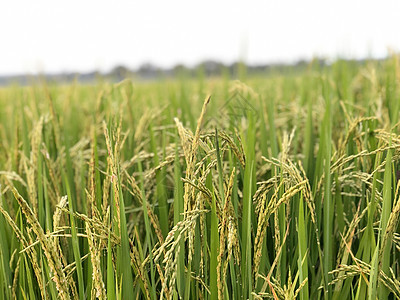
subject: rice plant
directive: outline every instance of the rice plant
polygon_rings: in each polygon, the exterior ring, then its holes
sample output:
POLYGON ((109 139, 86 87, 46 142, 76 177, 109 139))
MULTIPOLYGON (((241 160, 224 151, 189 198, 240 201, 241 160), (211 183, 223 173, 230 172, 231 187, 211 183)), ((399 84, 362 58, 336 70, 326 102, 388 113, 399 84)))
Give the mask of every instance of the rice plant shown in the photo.
POLYGON ((340 61, 324 67, 311 63, 304 73, 247 76, 238 81, 230 78, 166 79, 154 82, 127 80, 117 83, 100 82, 92 85, 43 83, 25 87, 13 86, 0 88, 0 293, 6 299, 260 299, 400 299, 399 171, 400 147, 399 113, 400 105, 400 67, 397 56, 381 61, 373 61, 362 64, 340 61))

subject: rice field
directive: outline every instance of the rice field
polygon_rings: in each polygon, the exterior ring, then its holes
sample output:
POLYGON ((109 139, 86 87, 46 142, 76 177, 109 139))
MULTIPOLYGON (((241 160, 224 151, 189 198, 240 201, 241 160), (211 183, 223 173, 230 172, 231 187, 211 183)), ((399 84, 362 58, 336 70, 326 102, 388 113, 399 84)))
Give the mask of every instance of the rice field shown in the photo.
POLYGON ((397 55, 382 61, 361 63, 338 61, 328 67, 310 64, 306 71, 252 76, 242 72, 237 80, 229 77, 164 79, 152 82, 123 81, 118 83, 99 82, 93 85, 44 83, 24 87, 12 86, 0 88, 0 295, 5 299, 338 299, 400 299, 399 169, 400 149, 400 67, 397 55))

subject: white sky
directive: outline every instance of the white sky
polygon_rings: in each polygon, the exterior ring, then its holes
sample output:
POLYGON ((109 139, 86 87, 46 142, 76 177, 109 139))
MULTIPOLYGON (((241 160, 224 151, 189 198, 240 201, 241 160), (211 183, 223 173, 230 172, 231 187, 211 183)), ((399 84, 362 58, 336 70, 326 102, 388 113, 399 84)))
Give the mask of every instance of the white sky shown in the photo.
POLYGON ((316 55, 333 58, 339 55, 348 57, 385 56, 389 49, 400 51, 400 0, 357 1, 351 0, 273 0, 263 1, 249 0, 245 1, 209 0, 197 1, 171 0, 111 1, 73 0, 67 1, 45 0, 0 0, 0 75, 22 73, 101 70, 106 72, 119 63, 135 69, 146 61, 165 67, 181 63, 192 65, 208 58, 230 63, 243 57, 247 63, 286 61, 294 61, 301 58, 309 59, 316 55))

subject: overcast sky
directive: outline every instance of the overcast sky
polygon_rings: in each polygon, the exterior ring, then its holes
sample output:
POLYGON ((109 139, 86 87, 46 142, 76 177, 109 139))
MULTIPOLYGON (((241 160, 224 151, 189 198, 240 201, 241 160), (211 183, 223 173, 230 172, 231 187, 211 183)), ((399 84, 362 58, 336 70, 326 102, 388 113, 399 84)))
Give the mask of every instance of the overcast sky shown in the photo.
POLYGON ((66 1, 44 0, 29 1, 13 0, 1 0, 0 7, 0 74, 96 70, 107 71, 119 63, 135 69, 146 61, 165 67, 181 63, 193 65, 205 59, 215 59, 227 63, 242 59, 249 63, 260 63, 292 61, 320 56, 332 58, 343 56, 355 58, 370 56, 381 57, 387 55, 389 49, 400 51, 400 0, 363 1, 343 0, 330 1, 316 0, 219 1, 215 0, 192 1, 176 0, 106 1, 78 0, 66 1))

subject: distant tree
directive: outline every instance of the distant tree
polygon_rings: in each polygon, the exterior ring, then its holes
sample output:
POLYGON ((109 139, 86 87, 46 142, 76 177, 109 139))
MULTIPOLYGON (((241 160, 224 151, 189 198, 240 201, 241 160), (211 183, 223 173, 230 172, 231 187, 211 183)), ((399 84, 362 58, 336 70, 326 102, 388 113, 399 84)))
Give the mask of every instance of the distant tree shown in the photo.
POLYGON ((176 64, 171 70, 172 75, 177 77, 184 76, 189 76, 191 74, 191 70, 184 65, 182 64, 176 64))
POLYGON ((129 69, 124 66, 120 65, 114 67, 110 73, 110 76, 114 77, 118 80, 121 80, 130 76, 132 73, 129 69))
POLYGON ((140 77, 145 78, 155 78, 160 74, 161 70, 161 69, 154 65, 150 63, 144 63, 138 68, 137 73, 140 77))
POLYGON ((222 63, 212 60, 206 60, 199 64, 196 68, 197 70, 204 73, 204 75, 209 76, 217 75, 221 75, 224 66, 222 63))

